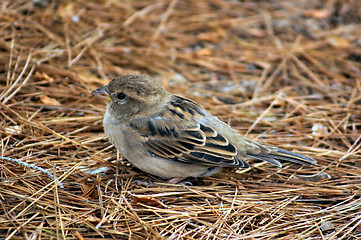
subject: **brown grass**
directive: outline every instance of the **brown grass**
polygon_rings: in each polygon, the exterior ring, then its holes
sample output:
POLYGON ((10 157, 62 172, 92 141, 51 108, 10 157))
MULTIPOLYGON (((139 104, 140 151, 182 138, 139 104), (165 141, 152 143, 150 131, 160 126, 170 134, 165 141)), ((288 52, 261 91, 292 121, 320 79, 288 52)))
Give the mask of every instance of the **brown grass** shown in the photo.
POLYGON ((358 0, 288 1, 223 1, 219 0, 109 1, 88 1, 6 0, 0 2, 0 118, 1 156, 8 157, 41 167, 54 174, 64 188, 37 170, 1 159, 0 204, 0 239, 72 239, 76 238, 167 239, 361 239, 361 139, 361 4, 358 0), (191 186, 169 183, 141 172, 122 159, 104 137, 102 123, 105 104, 102 100, 91 96, 90 92, 115 77, 127 73, 141 73, 150 75, 162 81, 169 91, 191 98, 234 127, 251 138, 310 156, 318 160, 318 167, 304 167, 294 164, 285 164, 282 170, 267 164, 253 162, 253 168, 247 172, 229 169, 212 177, 194 180, 191 186), (91 174, 86 172, 102 167, 110 168, 105 174, 91 174), (316 174, 323 172, 321 179, 298 176, 316 174))

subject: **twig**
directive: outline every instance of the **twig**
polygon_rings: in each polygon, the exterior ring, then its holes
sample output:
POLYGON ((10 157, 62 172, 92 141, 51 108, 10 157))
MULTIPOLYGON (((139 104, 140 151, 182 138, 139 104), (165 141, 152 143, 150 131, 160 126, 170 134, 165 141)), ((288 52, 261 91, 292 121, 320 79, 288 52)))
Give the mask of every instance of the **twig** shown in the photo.
POLYGON ((0 156, 0 159, 8 161, 15 163, 16 163, 25 167, 31 168, 35 170, 37 170, 47 175, 47 176, 58 184, 60 188, 64 188, 63 184, 57 180, 56 181, 54 175, 50 172, 44 169, 33 164, 31 164, 21 161, 21 160, 8 157, 4 157, 0 156))

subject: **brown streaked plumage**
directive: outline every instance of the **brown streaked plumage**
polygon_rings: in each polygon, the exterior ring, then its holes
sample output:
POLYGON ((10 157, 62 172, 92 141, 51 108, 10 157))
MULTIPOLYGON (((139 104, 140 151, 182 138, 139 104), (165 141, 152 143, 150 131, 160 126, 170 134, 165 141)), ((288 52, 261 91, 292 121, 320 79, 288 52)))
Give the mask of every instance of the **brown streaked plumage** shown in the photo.
POLYGON ((107 85, 92 92, 92 94, 105 93, 110 96, 103 122, 106 135, 124 157, 143 171, 165 178, 176 178, 208 176, 219 171, 223 167, 233 167, 248 168, 249 164, 245 161, 250 158, 256 158, 281 167, 280 161, 288 161, 307 165, 316 164, 315 160, 309 157, 271 146, 253 141, 243 136, 226 124, 192 101, 182 97, 167 92, 161 83, 149 77, 141 75, 125 75, 114 79, 107 85))

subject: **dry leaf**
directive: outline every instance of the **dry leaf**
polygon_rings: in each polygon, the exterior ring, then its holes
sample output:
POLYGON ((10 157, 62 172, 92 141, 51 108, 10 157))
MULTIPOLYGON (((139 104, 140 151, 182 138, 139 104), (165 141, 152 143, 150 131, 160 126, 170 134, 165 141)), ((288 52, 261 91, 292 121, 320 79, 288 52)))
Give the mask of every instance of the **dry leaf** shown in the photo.
POLYGON ((199 56, 209 56, 213 54, 213 51, 209 49, 203 48, 205 49, 202 49, 196 52, 196 55, 199 56))
POLYGON ((101 220, 101 219, 95 216, 91 215, 87 217, 86 216, 86 221, 93 222, 100 222, 101 220))
POLYGON ((332 46, 336 48, 346 48, 350 46, 350 42, 347 39, 339 37, 331 37, 327 39, 327 42, 332 46))
POLYGON ((323 231, 333 230, 335 228, 333 224, 332 223, 332 222, 326 220, 322 222, 321 221, 320 229, 323 231))
POLYGON ((74 15, 74 5, 75 4, 71 3, 64 6, 64 5, 59 7, 58 12, 59 15, 63 18, 67 20, 71 20, 74 15))
POLYGON ((153 197, 141 196, 137 196, 133 195, 132 198, 133 201, 139 203, 141 203, 146 205, 158 207, 167 208, 167 206, 165 205, 159 200, 153 197))
POLYGON ((96 190, 96 185, 100 182, 102 178, 100 177, 91 185, 84 183, 83 184, 81 187, 81 189, 83 193, 81 196, 83 197, 87 197, 91 199, 95 199, 99 196, 97 191, 96 190))
POLYGON ((49 82, 53 82, 54 80, 55 79, 49 76, 44 72, 41 73, 37 72, 35 74, 36 77, 42 80, 48 81, 49 82))
POLYGON ((327 127, 319 123, 315 123, 312 127, 312 135, 317 136, 324 136, 324 135, 328 134, 328 130, 327 127))
POLYGON ((21 132, 21 127, 17 125, 13 125, 15 126, 11 126, 7 127, 4 129, 6 133, 13 134, 20 134, 21 132))
POLYGON ((198 38, 203 41, 216 42, 219 40, 220 35, 217 33, 211 32, 213 33, 202 33, 198 35, 198 38))
POLYGON ((297 177, 306 181, 308 181, 317 182, 330 180, 332 177, 328 173, 320 172, 322 173, 318 173, 313 175, 299 175, 301 174, 296 175, 297 177))
POLYGON ((265 36, 266 35, 264 31, 260 29, 256 28, 252 28, 245 30, 251 35, 255 37, 261 38, 265 36))
POLYGON ((41 102, 46 105, 56 106, 60 106, 61 104, 60 102, 53 98, 49 97, 45 95, 42 95, 40 99, 41 102))
POLYGON ((310 17, 318 19, 324 19, 330 16, 331 12, 330 10, 324 9, 321 9, 317 10, 309 10, 303 11, 303 15, 307 17, 310 17))

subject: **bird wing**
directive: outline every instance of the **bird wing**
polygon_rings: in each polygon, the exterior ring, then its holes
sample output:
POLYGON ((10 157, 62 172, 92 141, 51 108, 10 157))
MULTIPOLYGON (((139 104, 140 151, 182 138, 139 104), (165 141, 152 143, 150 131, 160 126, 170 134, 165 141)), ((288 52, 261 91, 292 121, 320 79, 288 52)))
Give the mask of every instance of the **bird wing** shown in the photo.
POLYGON ((316 164, 315 160, 309 157, 282 149, 253 141, 231 130, 227 131, 223 131, 215 126, 211 127, 212 124, 216 125, 221 123, 219 119, 203 124, 201 119, 209 117, 204 109, 195 103, 187 99, 174 95, 172 99, 162 112, 150 118, 137 119, 132 121, 130 125, 135 131, 139 131, 144 140, 144 145, 149 152, 157 156, 182 162, 213 166, 224 166, 245 168, 249 168, 249 164, 243 159, 252 158, 256 158, 267 162, 279 167, 283 167, 280 161, 288 161, 306 165, 316 164))
POLYGON ((195 120, 203 116, 205 110, 192 101, 178 96, 174 96, 171 101, 166 107, 164 111, 154 117, 134 120, 129 125, 140 133, 144 140, 144 145, 151 154, 161 157, 187 163, 192 163, 211 166, 235 166, 245 168, 249 167, 248 163, 242 160, 237 157, 238 153, 236 147, 225 137, 220 134, 211 127, 202 124, 195 120))

